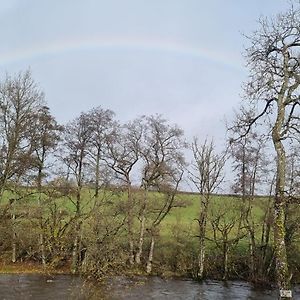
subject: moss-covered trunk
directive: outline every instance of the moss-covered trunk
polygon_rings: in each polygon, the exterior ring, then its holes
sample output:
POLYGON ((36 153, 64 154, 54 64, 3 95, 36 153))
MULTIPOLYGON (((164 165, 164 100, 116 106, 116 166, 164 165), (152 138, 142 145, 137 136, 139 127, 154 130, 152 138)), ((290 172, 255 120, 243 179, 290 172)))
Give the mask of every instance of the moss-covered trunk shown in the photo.
POLYGON ((285 194, 286 160, 285 150, 283 144, 281 131, 284 126, 285 112, 285 108, 283 100, 283 95, 280 95, 277 101, 277 116, 275 124, 272 131, 272 138, 274 147, 276 151, 276 181, 274 205, 274 241, 276 265, 277 284, 281 295, 280 299, 290 299, 290 296, 286 297, 289 293, 285 293, 285 291, 290 291, 291 288, 286 249, 285 240, 285 211, 286 203, 285 194))

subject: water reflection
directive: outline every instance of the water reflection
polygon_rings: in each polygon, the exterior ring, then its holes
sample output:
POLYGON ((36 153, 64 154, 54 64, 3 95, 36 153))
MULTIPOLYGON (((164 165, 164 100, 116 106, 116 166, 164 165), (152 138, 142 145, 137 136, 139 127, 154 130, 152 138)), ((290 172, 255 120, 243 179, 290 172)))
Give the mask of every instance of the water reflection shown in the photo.
MULTIPOLYGON (((54 299, 78 299, 137 300, 158 299, 156 300, 181 299, 187 300, 198 299, 202 300, 241 299, 252 299, 269 300, 278 298, 275 290, 261 289, 256 289, 250 284, 243 282, 230 282, 224 283, 216 281, 207 281, 200 284, 188 279, 164 279, 157 277, 134 277, 130 278, 121 276, 115 277, 109 280, 104 284, 95 284, 82 280, 79 276, 63 275, 56 275, 52 277, 43 275, 29 275, 25 274, 19 275, 14 274, 8 275, 0 275, 0 294, 1 299, 54 299)), ((295 288, 295 299, 300 299, 300 294, 299 288, 295 288)))
POLYGON ((255 289, 249 284, 242 282, 227 282, 225 285, 223 282, 215 281, 207 281, 200 284, 200 283, 188 279, 184 280, 180 279, 162 279, 157 277, 147 278, 131 279, 121 278, 112 280, 113 294, 111 294, 112 299, 130 299, 134 300, 143 299, 160 299, 164 300, 173 299, 199 299, 203 300, 218 299, 259 299, 263 300, 274 299, 276 298, 276 291, 268 290, 255 289))
MULTIPOLYGON (((13 274, 8 275, 0 275, 0 291, 1 299, 47 299, 51 300, 66 299, 91 299, 88 293, 89 290, 83 280, 79 276, 61 275, 50 276, 40 275, 23 274, 19 275, 13 274)), ((106 299, 99 294, 100 298, 97 299, 106 299)))

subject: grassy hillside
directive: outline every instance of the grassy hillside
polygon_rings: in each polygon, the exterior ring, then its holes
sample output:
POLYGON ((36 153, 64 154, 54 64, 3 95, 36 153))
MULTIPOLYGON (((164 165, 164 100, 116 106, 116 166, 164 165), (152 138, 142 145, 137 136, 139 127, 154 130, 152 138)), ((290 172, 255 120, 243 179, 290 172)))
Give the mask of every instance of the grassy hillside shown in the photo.
MULTIPOLYGON (((22 189, 12 192, 6 192, 1 202, 2 214, 0 221, 0 249, 2 260, 10 261, 13 240, 17 248, 17 261, 31 261, 40 262, 39 236, 42 232, 44 236, 48 264, 53 268, 59 267, 65 269, 70 263, 73 239, 76 232, 76 189, 60 190, 48 188, 41 196, 33 189, 22 189)), ((267 197, 257 197, 249 202, 243 202, 240 197, 225 195, 212 195, 210 199, 207 222, 206 242, 207 252, 207 275, 212 278, 221 278, 223 258, 222 247, 226 242, 229 249, 230 278, 248 278, 250 245, 249 227, 254 235, 256 261, 261 278, 272 278, 274 266, 272 243, 272 200, 267 197), (248 206, 251 210, 246 219, 245 210, 248 206)), ((119 271, 123 269, 128 258, 128 237, 126 215, 127 194, 121 190, 102 191, 96 200, 92 189, 84 188, 80 199, 82 229, 81 234, 83 253, 90 251, 95 260, 94 271, 104 273, 111 269, 119 271)), ((153 262, 155 272, 172 272, 194 276, 197 268, 197 259, 199 251, 199 236, 198 219, 200 208, 200 195, 195 193, 178 193, 174 201, 175 206, 156 228, 155 235, 155 246, 153 262)), ((288 238, 287 242, 288 252, 294 274, 300 273, 299 212, 298 205, 291 205, 288 209, 289 221, 287 225, 288 238)), ((165 203, 164 194, 150 191, 147 206, 145 239, 142 260, 146 262, 150 243, 150 229, 160 209, 165 203)), ((134 218, 134 241, 136 250, 139 241, 140 218, 143 196, 142 190, 134 190, 133 196, 134 200, 133 214, 134 218)))

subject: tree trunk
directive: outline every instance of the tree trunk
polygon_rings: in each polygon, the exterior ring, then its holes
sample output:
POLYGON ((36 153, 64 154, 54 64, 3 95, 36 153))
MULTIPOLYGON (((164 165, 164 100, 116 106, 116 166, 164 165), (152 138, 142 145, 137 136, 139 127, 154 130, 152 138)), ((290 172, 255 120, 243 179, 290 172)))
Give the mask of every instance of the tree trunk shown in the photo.
POLYGON ((256 259, 255 254, 256 245, 255 240, 255 236, 253 228, 251 230, 249 227, 249 251, 250 255, 249 264, 250 274, 250 278, 253 279, 256 277, 255 274, 255 263, 256 259))
POLYGON ((206 196, 202 195, 201 204, 201 209, 199 218, 198 222, 199 226, 199 245, 198 266, 198 271, 197 278, 202 279, 204 275, 205 252, 206 248, 205 240, 206 230, 207 217, 208 207, 209 197, 207 194, 206 196))
POLYGON ((16 238, 15 223, 16 217, 15 212, 13 212, 12 217, 12 262, 15 263, 16 261, 16 253, 17 249, 16 238))
POLYGON ((139 239, 138 250, 136 254, 135 260, 137 264, 140 264, 141 262, 141 257, 143 249, 144 237, 145 229, 146 217, 145 217, 147 205, 148 197, 148 191, 146 186, 144 192, 143 203, 142 208, 140 216, 140 232, 139 239))
POLYGON ((155 242, 153 234, 151 232, 151 241, 149 253, 148 259, 147 262, 146 271, 149 275, 152 271, 152 265, 154 249, 155 242))
MULTIPOLYGON (((251 279, 256 279, 254 278, 258 276, 255 274, 256 270, 256 264, 255 266, 256 258, 256 251, 255 230, 255 225, 253 224, 252 217, 252 202, 254 199, 254 184, 252 184, 251 193, 251 197, 248 197, 247 209, 246 213, 244 217, 247 228, 249 240, 249 270, 250 274, 249 274, 251 279)), ((245 197, 245 201, 246 199, 246 195, 242 195, 245 197)))
MULTIPOLYGON (((277 164, 276 181, 274 208, 274 240, 276 264, 277 284, 280 291, 280 299, 288 299, 292 297, 286 297, 285 292, 291 290, 286 249, 285 240, 285 210, 286 204, 284 190, 285 192, 286 160, 284 146, 281 137, 281 131, 284 126, 284 121, 285 111, 283 101, 283 97, 280 95, 277 101, 278 105, 278 112, 276 121, 272 131, 272 139, 277 155, 276 160, 277 164)), ((291 292, 287 292, 286 294, 291 294, 291 292)))
POLYGON ((197 277, 202 280, 204 271, 205 253, 205 239, 202 237, 200 237, 200 246, 198 260, 198 272, 197 277))
POLYGON ((99 188, 100 176, 100 172, 99 167, 100 169, 100 149, 98 149, 96 158, 96 162, 95 179, 95 192, 94 196, 97 197, 98 197, 99 193, 99 188))
POLYGON ((38 172, 37 182, 39 195, 38 196, 38 204, 40 211, 39 226, 40 224, 39 243, 41 254, 41 258, 42 264, 45 268, 46 264, 46 260, 44 238, 44 233, 43 218, 42 201, 41 197, 42 189, 42 166, 40 166, 38 172))
POLYGON ((81 215, 81 209, 80 205, 81 197, 81 182, 79 182, 78 187, 76 198, 77 198, 76 205, 76 220, 75 231, 75 235, 73 243, 72 258, 71 272, 74 274, 77 274, 79 269, 79 264, 80 244, 80 239, 81 223, 80 219, 81 215))
POLYGON ((71 270, 72 274, 77 274, 79 270, 80 260, 81 242, 81 222, 79 221, 77 221, 77 223, 75 227, 75 235, 73 243, 72 256, 72 261, 71 270))
POLYGON ((40 233, 39 237, 39 241, 41 253, 41 258, 42 264, 45 268, 46 264, 46 259, 45 250, 44 235, 43 233, 40 233))
POLYGON ((221 279, 226 280, 227 280, 228 276, 228 256, 229 250, 228 243, 226 240, 223 245, 223 278, 221 279))
MULTIPOLYGON (((275 196, 274 219, 274 235, 275 253, 276 261, 277 283, 280 290, 290 290, 291 288, 290 280, 289 275, 287 258, 285 240, 285 229, 284 225, 285 213, 285 208, 284 201, 282 201, 282 196, 277 195, 275 196)), ((287 297, 282 297, 283 300, 287 297)))
POLYGON ((72 263, 71 270, 72 274, 76 274, 78 273, 79 253, 79 236, 77 232, 76 231, 73 244, 72 255, 72 263))
POLYGON ((139 239, 138 250, 136 254, 135 260, 137 264, 140 264, 141 262, 141 258, 143 247, 144 238, 145 226, 145 222, 146 220, 144 214, 142 217, 141 215, 140 228, 140 235, 139 239))
POLYGON ((128 194, 127 219, 128 233, 129 251, 129 262, 132 266, 134 263, 134 247, 133 228, 133 212, 132 214, 133 207, 133 203, 131 187, 131 183, 129 181, 127 190, 128 194))

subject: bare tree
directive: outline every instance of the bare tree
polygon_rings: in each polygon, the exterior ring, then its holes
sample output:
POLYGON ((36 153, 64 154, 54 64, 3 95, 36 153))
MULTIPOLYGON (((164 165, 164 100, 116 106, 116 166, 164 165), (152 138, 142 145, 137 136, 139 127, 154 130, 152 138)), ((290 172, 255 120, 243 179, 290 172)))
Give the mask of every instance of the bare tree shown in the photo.
POLYGON ((271 164, 271 159, 267 159, 267 156, 265 152, 269 141, 268 137, 251 128, 248 133, 244 136, 244 129, 240 127, 240 120, 251 120, 254 116, 252 111, 248 112, 243 111, 238 114, 236 114, 234 122, 232 126, 228 128, 228 132, 230 135, 228 139, 229 143, 230 154, 233 159, 233 170, 237 175, 232 188, 235 193, 242 195, 244 199, 249 196, 254 195, 259 188, 263 188, 263 184, 270 179, 264 174, 268 173, 267 166, 271 164), (237 135, 241 138, 234 139, 237 135))
POLYGON ((83 235, 83 241, 85 248, 84 260, 82 264, 82 271, 88 275, 92 274, 99 279, 113 273, 117 274, 124 271, 125 266, 124 262, 126 259, 124 250, 120 242, 124 233, 125 218, 123 208, 120 204, 120 201, 113 201, 115 191, 103 190, 99 196, 101 196, 101 201, 98 201, 95 209, 91 212, 90 217, 86 220, 84 230, 86 234, 83 235))
POLYGON ((126 186, 127 196, 127 202, 126 206, 127 220, 128 240, 129 246, 129 261, 132 266, 134 263, 134 235, 133 231, 134 215, 133 216, 134 208, 134 202, 132 190, 132 175, 140 157, 140 144, 143 132, 143 125, 138 119, 123 126, 116 126, 114 133, 106 137, 106 154, 104 158, 107 164, 115 173, 117 179, 121 180, 121 183, 126 186))
MULTIPOLYGON (((43 209, 44 215, 42 221, 43 233, 44 254, 47 258, 47 262, 51 262, 52 266, 62 263, 68 259, 69 255, 70 243, 72 246, 72 236, 73 226, 76 220, 76 216, 66 208, 66 203, 73 201, 73 197, 76 193, 74 185, 62 178, 55 178, 50 182, 48 183, 46 187, 43 187, 43 209), (60 200, 64 198, 64 202, 60 200)), ((40 226, 41 218, 39 215, 37 217, 37 225, 40 226)), ((37 214, 41 213, 38 209, 37 214)))
POLYGON ((248 133, 253 124, 257 123, 263 118, 270 123, 272 140, 276 153, 276 182, 274 208, 274 241, 276 261, 277 282, 281 299, 291 298, 290 281, 290 277, 287 258, 285 240, 285 228, 284 223, 285 219, 286 195, 286 151, 285 140, 288 138, 294 138, 299 139, 299 122, 300 118, 299 114, 300 100, 299 101, 300 69, 300 12, 292 6, 287 12, 279 14, 274 18, 270 19, 265 18, 260 20, 260 28, 247 38, 251 44, 246 50, 246 57, 248 64, 250 74, 249 79, 245 86, 246 95, 251 110, 257 112, 254 118, 241 120, 241 124, 245 129, 244 136, 248 133))
POLYGON ((102 107, 98 107, 91 110, 84 115, 88 124, 91 136, 89 142, 88 153, 88 157, 90 161, 92 167, 94 171, 94 179, 92 180, 95 184, 95 197, 98 197, 99 194, 101 174, 100 173, 101 163, 105 150, 105 145, 109 135, 111 135, 114 129, 114 112, 110 110, 106 110, 101 108, 102 107))
POLYGON ((63 130, 62 126, 58 125, 55 119, 50 113, 49 108, 43 105, 37 112, 32 115, 32 129, 30 132, 30 138, 33 150, 33 160, 32 162, 33 172, 37 172, 36 179, 36 183, 38 195, 38 204, 40 212, 39 221, 40 232, 39 237, 39 243, 40 247, 42 264, 45 266, 46 264, 45 245, 44 240, 44 230, 43 201, 43 189, 42 187, 43 183, 43 179, 47 176, 46 172, 49 168, 49 161, 47 166, 47 161, 51 155, 54 160, 53 153, 57 146, 60 139, 60 134, 63 130))
POLYGON ((84 186, 84 182, 86 173, 86 168, 88 164, 87 157, 89 144, 91 136, 89 125, 86 116, 82 113, 80 116, 65 126, 62 154, 62 159, 68 170, 68 177, 75 182, 76 190, 75 199, 71 199, 75 207, 75 217, 74 239, 72 257, 72 272, 77 274, 79 265, 80 243, 80 239, 82 220, 82 190, 84 186))
POLYGON ((19 177, 27 171, 31 166, 31 156, 33 152, 33 146, 30 139, 30 134, 32 127, 32 117, 39 109, 43 103, 44 95, 32 78, 29 70, 14 77, 7 76, 5 81, 0 84, 0 145, 1 149, 0 153, 0 196, 1 198, 8 182, 15 177, 19 177))
POLYGON ((141 257, 143 249, 144 237, 146 226, 146 222, 149 200, 149 188, 157 189, 160 181, 168 171, 169 168, 176 162, 183 160, 182 150, 185 146, 183 139, 183 131, 175 125, 174 126, 167 123, 167 120, 163 119, 160 115, 143 118, 145 123, 145 131, 141 150, 141 154, 143 162, 142 177, 142 182, 141 186, 143 190, 143 194, 139 216, 140 222, 140 228, 138 248, 135 259, 138 264, 141 262, 141 257))
POLYGON ((213 239, 207 237, 208 240, 212 241, 216 244, 217 248, 221 250, 222 254, 223 275, 222 278, 224 280, 228 279, 229 271, 229 257, 230 251, 245 235, 242 224, 243 210, 235 203, 230 205, 230 206, 225 203, 219 203, 211 212, 211 218, 210 222, 212 227, 213 233, 213 239))
POLYGON ((177 161, 174 165, 164 172, 162 177, 159 181, 157 188, 160 195, 162 199, 157 199, 153 205, 152 213, 153 215, 150 224, 147 229, 150 234, 151 241, 146 267, 146 272, 151 274, 152 270, 152 265, 154 253, 155 238, 159 232, 159 226, 165 218, 168 215, 172 208, 181 206, 180 202, 176 201, 176 197, 178 194, 179 186, 183 178, 184 171, 185 167, 184 162, 180 157, 180 161, 177 161))
MULTIPOLYGON (((31 167, 33 148, 30 138, 30 134, 32 127, 32 117, 38 110, 42 104, 44 98, 43 94, 32 78, 29 70, 14 77, 6 76, 6 79, 0 85, 0 199, 2 199, 3 194, 6 189, 15 182, 17 186, 22 181, 22 177, 31 167)), ((16 221, 15 207, 15 202, 19 197, 13 197, 10 202, 12 209, 12 261, 16 262, 16 234, 14 225, 16 221)))
MULTIPOLYGON (((251 129, 247 136, 242 136, 240 139, 236 140, 229 138, 230 144, 230 154, 233 160, 233 171, 236 175, 235 181, 232 188, 233 188, 234 193, 241 195, 241 199, 243 204, 242 208, 244 217, 243 219, 244 225, 248 232, 249 238, 249 262, 250 276, 252 280, 257 280, 257 269, 261 267, 261 263, 257 257, 256 228, 258 225, 254 218, 252 210, 255 198, 258 193, 259 187, 267 184, 268 179, 266 174, 271 174, 273 173, 269 166, 272 165, 267 159, 264 151, 266 147, 266 138, 255 132, 251 129)), ((239 115, 236 115, 237 123, 228 131, 235 136, 240 129, 238 125, 239 115)), ((269 214, 265 214, 265 218, 269 218, 269 214)), ((265 206, 266 212, 270 209, 265 206)), ((264 220, 264 225, 266 220, 264 220)))
POLYGON ((206 233, 207 217, 211 195, 215 192, 224 179, 223 171, 226 160, 226 154, 220 154, 216 153, 215 146, 213 141, 209 142, 206 139, 203 144, 199 144, 198 140, 195 137, 192 146, 193 158, 192 169, 190 172, 190 178, 199 192, 200 194, 200 207, 199 218, 197 219, 199 227, 199 243, 200 241, 198 264, 198 276, 201 280, 204 274, 205 252, 205 243, 206 233))

